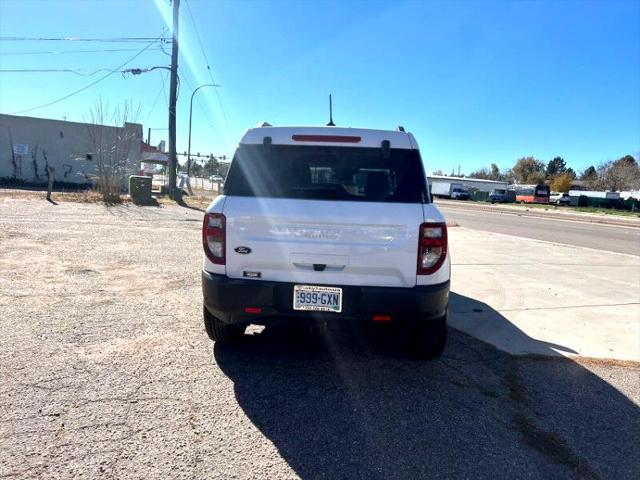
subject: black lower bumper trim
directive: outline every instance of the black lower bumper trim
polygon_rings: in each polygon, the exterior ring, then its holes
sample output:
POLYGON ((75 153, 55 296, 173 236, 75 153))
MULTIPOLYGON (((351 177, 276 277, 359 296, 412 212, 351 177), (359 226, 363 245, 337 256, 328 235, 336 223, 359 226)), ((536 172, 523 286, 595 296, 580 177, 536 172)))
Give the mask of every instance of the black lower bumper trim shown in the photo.
POLYGON ((266 324, 293 319, 336 320, 371 320, 373 314, 387 314, 396 319, 421 321, 440 318, 446 314, 450 285, 449 281, 435 285, 417 286, 410 288, 384 287, 369 287, 332 285, 343 289, 342 313, 305 312, 292 310, 294 283, 255 280, 233 279, 223 275, 202 271, 202 286, 205 306, 211 314, 227 323, 243 323, 266 324), (259 308, 261 313, 245 313, 247 307, 259 308))

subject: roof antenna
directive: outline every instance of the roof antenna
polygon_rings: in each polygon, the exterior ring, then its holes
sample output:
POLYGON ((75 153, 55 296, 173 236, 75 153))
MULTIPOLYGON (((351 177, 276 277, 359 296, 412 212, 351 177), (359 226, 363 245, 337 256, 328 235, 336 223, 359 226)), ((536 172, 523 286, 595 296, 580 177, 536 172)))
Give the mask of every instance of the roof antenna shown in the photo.
POLYGON ((335 126, 335 123, 333 122, 332 113, 332 96, 330 93, 329 98, 330 116, 330 118, 329 123, 325 126, 335 126))

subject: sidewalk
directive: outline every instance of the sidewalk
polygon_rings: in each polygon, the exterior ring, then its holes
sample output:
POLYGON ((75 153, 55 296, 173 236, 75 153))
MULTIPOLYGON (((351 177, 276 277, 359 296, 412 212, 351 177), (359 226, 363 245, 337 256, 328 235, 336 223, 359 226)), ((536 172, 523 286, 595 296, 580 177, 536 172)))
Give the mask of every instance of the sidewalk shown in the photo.
POLYGON ((440 206, 470 210, 474 209, 523 216, 539 217, 543 218, 558 217, 567 220, 640 228, 640 216, 634 217, 610 214, 610 215, 575 211, 570 207, 557 207, 550 205, 548 210, 538 207, 529 207, 524 205, 506 204, 494 204, 479 202, 458 201, 452 200, 437 199, 435 203, 440 206))
POLYGON ((599 251, 580 247, 566 246, 505 235, 455 227, 448 230, 452 257, 452 296, 450 306, 450 325, 511 354, 528 354, 578 356, 640 361, 640 257, 599 251))

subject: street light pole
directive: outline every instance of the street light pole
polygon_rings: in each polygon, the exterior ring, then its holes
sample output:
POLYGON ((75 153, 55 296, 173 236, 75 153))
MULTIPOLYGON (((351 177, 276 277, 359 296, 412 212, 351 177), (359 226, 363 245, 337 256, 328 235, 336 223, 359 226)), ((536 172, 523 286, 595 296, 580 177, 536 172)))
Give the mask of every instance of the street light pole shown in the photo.
POLYGON ((199 86, 192 92, 190 100, 189 128, 188 137, 188 142, 187 165, 187 182, 190 187, 190 179, 191 157, 190 158, 191 151, 191 142, 192 120, 192 116, 193 102, 194 96, 198 90, 204 87, 220 87, 216 84, 204 84, 199 86))

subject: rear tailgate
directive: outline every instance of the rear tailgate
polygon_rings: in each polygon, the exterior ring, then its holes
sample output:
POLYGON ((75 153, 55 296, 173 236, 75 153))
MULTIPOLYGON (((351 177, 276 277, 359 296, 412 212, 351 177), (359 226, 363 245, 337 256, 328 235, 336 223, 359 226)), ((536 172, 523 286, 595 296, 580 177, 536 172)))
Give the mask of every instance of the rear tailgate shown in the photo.
POLYGON ((265 280, 311 284, 411 287, 416 285, 416 273, 418 230, 423 218, 422 204, 308 200, 231 196, 226 199, 224 213, 227 219, 226 272, 230 278, 258 278, 265 280))

